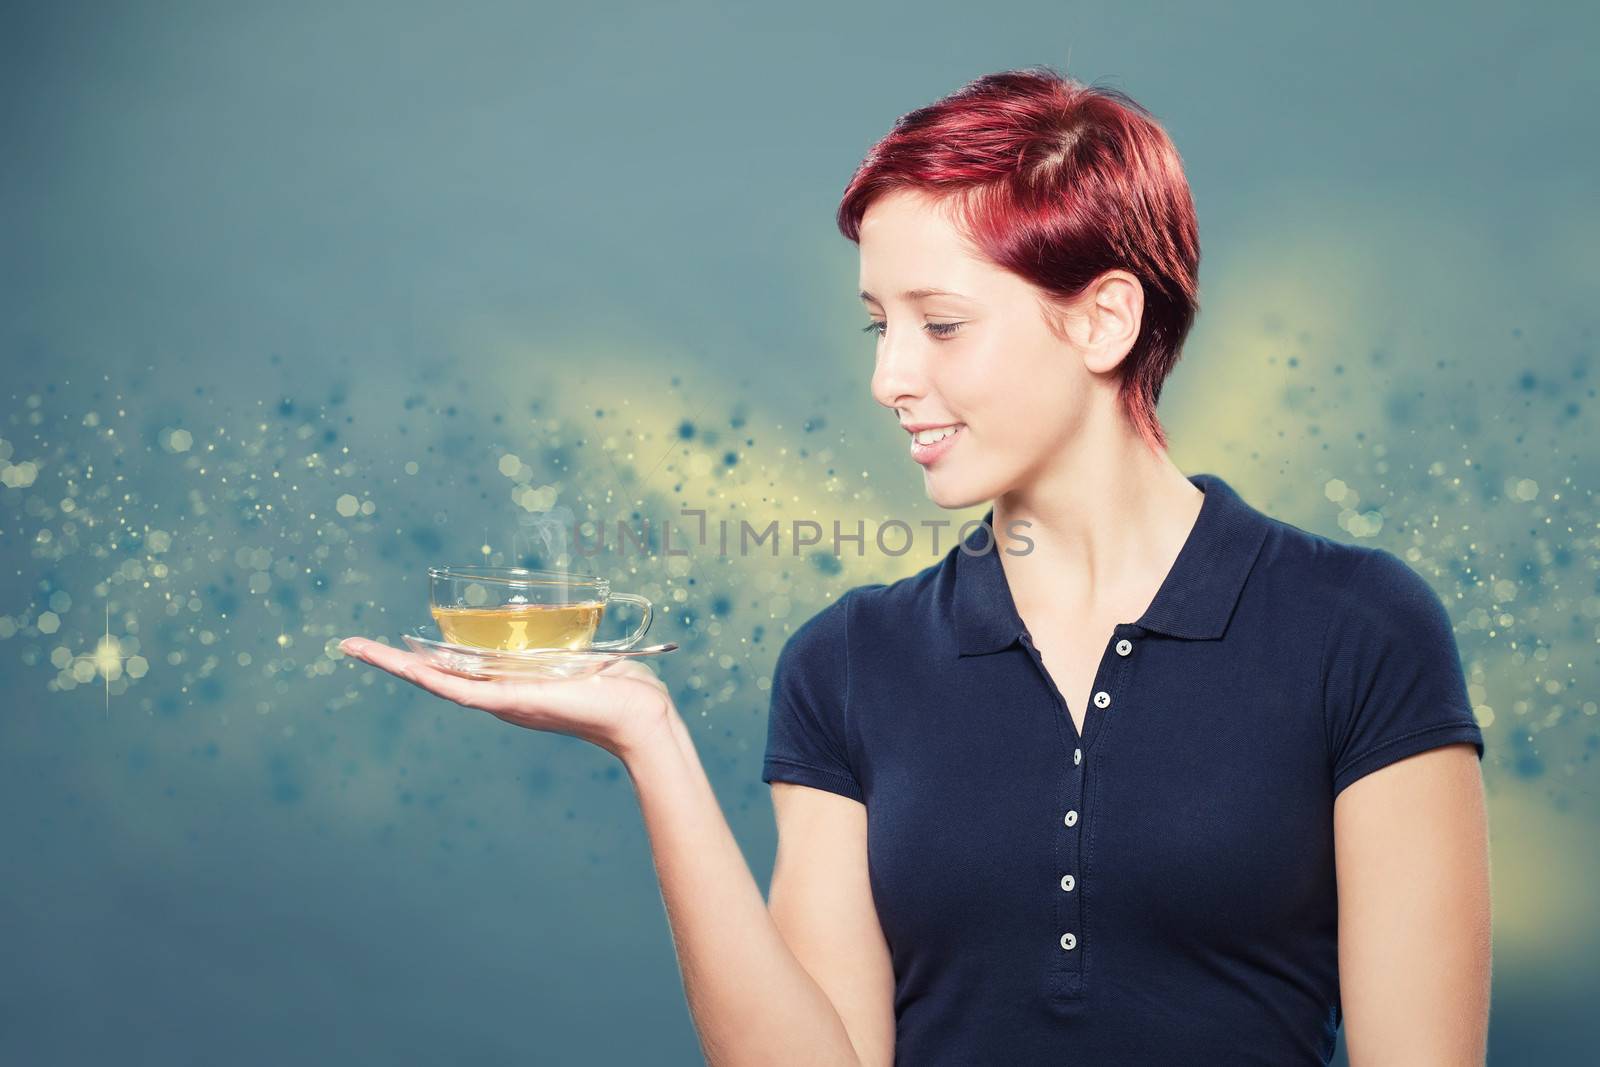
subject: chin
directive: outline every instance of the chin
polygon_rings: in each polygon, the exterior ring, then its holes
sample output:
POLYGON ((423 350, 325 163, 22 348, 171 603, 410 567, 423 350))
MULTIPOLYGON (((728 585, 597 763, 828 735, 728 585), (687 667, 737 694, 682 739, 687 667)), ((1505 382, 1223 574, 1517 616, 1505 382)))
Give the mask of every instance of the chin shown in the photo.
POLYGON ((947 474, 927 473, 925 477, 925 488, 929 499, 943 510, 960 510, 988 503, 996 494, 983 486, 975 486, 969 482, 953 478, 947 474))

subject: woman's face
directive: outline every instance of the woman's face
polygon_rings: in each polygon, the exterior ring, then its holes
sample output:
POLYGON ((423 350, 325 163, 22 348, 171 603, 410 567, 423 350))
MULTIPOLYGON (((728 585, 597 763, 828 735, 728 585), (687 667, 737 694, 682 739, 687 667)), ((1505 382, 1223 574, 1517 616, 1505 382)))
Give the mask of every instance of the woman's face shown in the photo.
MULTIPOLYGON (((966 244, 938 201, 915 191, 896 190, 875 200, 866 212, 859 231, 861 297, 877 336, 872 394, 880 404, 895 411, 902 426, 957 427, 953 436, 925 446, 908 434, 911 458, 922 465, 927 495, 943 509, 975 506, 1017 487, 1030 485, 1078 434, 1096 391, 1111 388, 1111 410, 1115 411, 1115 384, 1110 373, 1135 338, 1139 309, 1131 309, 1134 331, 1112 360, 1107 353, 1116 341, 1116 322, 1108 335, 1104 316, 1069 316, 1067 335, 1084 346, 1060 339, 1045 322, 1037 288, 982 258, 966 244)), ((1079 301, 1092 304, 1103 280, 1079 301)))

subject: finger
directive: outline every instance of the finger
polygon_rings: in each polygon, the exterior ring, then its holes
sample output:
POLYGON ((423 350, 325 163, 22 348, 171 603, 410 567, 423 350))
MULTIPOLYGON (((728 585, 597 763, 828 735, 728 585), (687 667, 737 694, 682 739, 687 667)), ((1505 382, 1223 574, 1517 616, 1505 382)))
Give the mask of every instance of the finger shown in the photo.
POLYGON ((641 693, 653 694, 652 700, 667 696, 666 689, 647 671, 643 679, 633 670, 614 675, 598 672, 574 678, 469 678, 434 667, 420 656, 363 639, 352 639, 340 645, 350 654, 425 690, 463 706, 485 711, 517 726, 581 734, 581 728, 590 721, 613 715, 643 699, 641 693))
POLYGON ((341 643, 340 647, 347 654, 410 681, 414 666, 421 661, 411 653, 386 645, 380 642, 362 638, 350 638, 341 643))
POLYGON ((427 663, 418 655, 394 649, 377 642, 364 642, 351 647, 349 654, 388 672, 407 682, 436 695, 468 707, 492 710, 504 700, 504 687, 491 680, 472 679, 438 669, 427 663))
POLYGON ((473 679, 442 670, 424 662, 419 657, 416 662, 408 665, 407 670, 408 680, 436 695, 463 705, 480 706, 476 703, 478 687, 491 684, 485 681, 473 679))
POLYGON ((573 696, 585 696, 589 694, 554 692, 566 680, 478 679, 465 677, 434 667, 417 654, 396 649, 379 642, 353 637, 340 644, 347 654, 371 664, 429 692, 462 705, 496 713, 511 711, 535 712, 540 704, 549 704, 552 708, 571 703, 573 696))
POLYGON ((402 680, 442 695, 441 688, 450 686, 449 679, 455 676, 433 670, 416 655, 386 646, 379 642, 354 639, 342 643, 341 647, 347 654, 388 672, 402 680))
POLYGON ((447 672, 435 669, 416 654, 389 647, 379 642, 354 639, 340 645, 352 656, 388 672, 403 680, 449 699, 455 699, 467 695, 464 685, 468 680, 447 672))

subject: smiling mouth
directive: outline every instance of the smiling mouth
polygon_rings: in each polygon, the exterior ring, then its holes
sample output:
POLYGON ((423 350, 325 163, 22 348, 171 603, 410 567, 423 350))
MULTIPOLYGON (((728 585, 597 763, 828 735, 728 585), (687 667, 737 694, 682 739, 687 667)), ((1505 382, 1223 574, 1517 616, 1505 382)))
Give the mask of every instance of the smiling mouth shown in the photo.
POLYGON ((917 462, 924 465, 930 464, 946 453, 961 439, 965 424, 958 423, 948 426, 913 432, 910 447, 911 457, 917 462))
POLYGON ((950 436, 959 431, 963 424, 956 423, 945 426, 916 431, 912 435, 913 441, 919 444, 928 445, 934 444, 945 437, 950 436))

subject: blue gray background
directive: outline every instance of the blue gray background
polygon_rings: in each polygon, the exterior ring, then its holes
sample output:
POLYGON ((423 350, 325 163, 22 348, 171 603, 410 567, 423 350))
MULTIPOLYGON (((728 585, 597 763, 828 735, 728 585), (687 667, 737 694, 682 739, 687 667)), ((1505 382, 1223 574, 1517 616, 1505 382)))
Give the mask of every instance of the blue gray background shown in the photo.
MULTIPOLYGON (((570 738, 518 730, 341 659, 332 642, 356 632, 391 641, 425 618, 428 563, 524 560, 531 522, 565 510, 603 524, 703 507, 713 521, 970 519, 933 508, 890 415, 871 402, 853 248, 833 230, 832 212, 855 163, 896 117, 985 72, 1038 63, 1132 93, 1166 125, 1183 155, 1202 221, 1202 316, 1161 404, 1180 468, 1221 474, 1255 506, 1310 530, 1393 549, 1433 582, 1450 609, 1488 751, 1497 930, 1491 1064, 1557 1064, 1593 1057, 1590 1003, 1600 990, 1597 828, 1596 287, 1595 8, 1585 5, 1008 4, 915 4, 8 4, 0 18, 0 612, 0 1060, 18 1063, 699 1063, 648 848, 627 778, 612 756, 570 738)), ((773 656, 790 630, 847 587, 912 574, 937 556, 881 554, 753 556, 617 552, 585 562, 662 606, 652 633, 684 646, 660 663, 762 887, 770 875, 775 829, 759 766, 773 656)))

